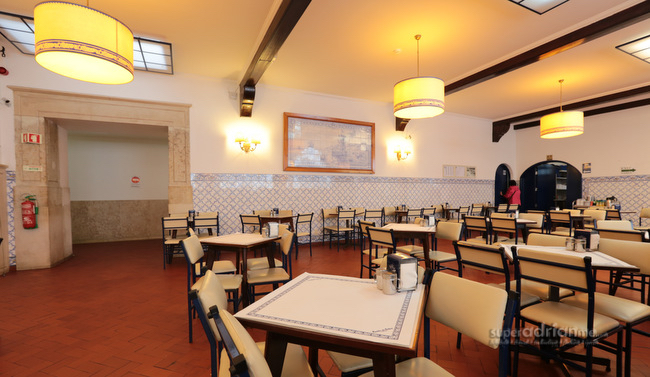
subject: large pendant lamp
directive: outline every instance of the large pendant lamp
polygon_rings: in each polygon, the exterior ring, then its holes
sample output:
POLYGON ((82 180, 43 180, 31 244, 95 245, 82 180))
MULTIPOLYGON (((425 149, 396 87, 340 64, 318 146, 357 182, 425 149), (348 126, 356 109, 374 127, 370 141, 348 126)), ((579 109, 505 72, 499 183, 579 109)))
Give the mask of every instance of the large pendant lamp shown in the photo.
POLYGON ((405 79, 395 84, 394 89, 394 115, 399 118, 408 119, 415 119, 433 117, 444 113, 444 82, 437 77, 419 76, 419 41, 422 35, 416 35, 415 38, 417 42, 417 77, 405 79))
POLYGON ((133 35, 129 28, 116 19, 92 8, 72 3, 53 1, 39 3, 34 9, 35 37, 35 57, 37 62, 46 69, 67 77, 84 81, 103 84, 124 84, 133 80, 133 35))
POLYGON ((562 111, 562 86, 564 79, 559 80, 560 86, 560 112, 550 114, 543 116, 540 120, 540 137, 547 139, 564 138, 576 136, 583 134, 584 130, 584 115, 582 111, 562 111))

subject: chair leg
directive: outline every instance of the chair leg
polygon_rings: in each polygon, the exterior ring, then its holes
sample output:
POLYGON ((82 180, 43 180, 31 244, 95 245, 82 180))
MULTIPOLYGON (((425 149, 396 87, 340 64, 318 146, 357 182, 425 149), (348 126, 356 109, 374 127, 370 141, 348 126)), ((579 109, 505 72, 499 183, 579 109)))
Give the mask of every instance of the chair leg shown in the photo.
POLYGON ((192 305, 191 300, 188 295, 188 313, 189 339, 189 343, 193 343, 193 330, 192 326, 193 314, 192 316, 193 307, 192 305))

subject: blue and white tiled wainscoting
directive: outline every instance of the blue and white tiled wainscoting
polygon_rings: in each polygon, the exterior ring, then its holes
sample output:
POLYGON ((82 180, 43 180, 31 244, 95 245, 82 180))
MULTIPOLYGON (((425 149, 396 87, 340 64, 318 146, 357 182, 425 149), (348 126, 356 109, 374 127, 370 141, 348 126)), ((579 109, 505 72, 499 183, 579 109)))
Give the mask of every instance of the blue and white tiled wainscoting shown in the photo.
MULTIPOLYGON (((632 220, 637 225, 639 220, 639 214, 642 208, 646 207, 650 207, 650 175, 632 175, 628 176, 618 176, 583 178, 583 198, 596 197, 594 198, 601 200, 615 195, 621 205, 621 212, 631 211, 635 213, 622 213, 622 219, 632 220)), ((649 220, 644 220, 644 225, 650 225, 649 220)))
POLYGON ((403 178, 366 176, 269 174, 265 175, 234 174, 192 174, 193 197, 195 210, 209 212, 219 211, 220 215, 220 234, 227 234, 241 231, 240 214, 250 214, 255 210, 267 210, 273 208, 284 210, 292 210, 294 214, 314 212, 312 224, 313 241, 321 239, 322 218, 321 209, 342 206, 346 208, 377 208, 405 204, 411 207, 420 207, 448 203, 453 207, 494 200, 494 180, 459 179, 403 178))

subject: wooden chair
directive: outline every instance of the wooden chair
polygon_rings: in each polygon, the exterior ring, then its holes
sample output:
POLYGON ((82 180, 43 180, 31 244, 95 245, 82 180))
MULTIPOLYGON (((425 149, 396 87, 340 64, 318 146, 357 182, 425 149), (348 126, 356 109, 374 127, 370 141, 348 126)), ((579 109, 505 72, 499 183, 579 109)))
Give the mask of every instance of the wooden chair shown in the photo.
POLYGON ((218 236, 220 227, 219 222, 219 212, 200 212, 194 219, 194 229, 196 233, 199 238, 203 238, 210 237, 214 235, 218 236))
POLYGON ((569 237, 573 237, 573 221, 571 212, 567 211, 560 210, 560 211, 553 210, 549 212, 549 223, 550 233, 564 236, 569 237))
POLYGON ((472 216, 479 216, 484 215, 484 207, 483 203, 475 203, 471 205, 471 206, 469 214, 472 216))
POLYGON ((518 245, 519 237, 519 232, 516 221, 515 217, 506 217, 494 216, 500 214, 492 214, 490 228, 492 235, 492 243, 499 242, 509 242, 513 239, 510 238, 514 236, 514 243, 518 245), (499 239, 499 233, 504 233, 508 234, 508 237, 499 239))
POLYGON ((491 244, 491 236, 490 227, 489 223, 485 217, 481 216, 473 216, 465 216, 464 222, 465 230, 465 239, 472 242, 479 242, 487 244, 491 244), (472 231, 476 231, 481 232, 482 236, 472 239, 471 234, 472 231))
POLYGON ((271 285, 274 289, 280 284, 284 284, 292 279, 292 269, 291 254, 295 240, 295 234, 284 227, 280 233, 281 238, 278 244, 281 252, 282 266, 277 266, 251 270, 246 271, 247 275, 247 280, 249 291, 249 295, 251 303, 255 301, 255 296, 267 293, 256 293, 255 288, 262 285, 271 285))
MULTIPOLYGON (((543 214, 535 213, 519 213, 519 218, 524 219, 535 221, 535 224, 526 224, 526 229, 528 234, 533 233, 544 233, 545 227, 545 220, 544 222, 545 217, 543 214)), ((527 235, 525 240, 527 240, 527 235)))
POLYGON ((389 249, 385 247, 381 247, 377 242, 374 248, 370 241, 368 248, 365 248, 365 242, 366 238, 369 238, 368 233, 368 228, 375 227, 375 223, 371 221, 358 220, 358 225, 361 232, 360 238, 361 250, 360 256, 361 256, 360 278, 362 278, 364 269, 368 269, 368 277, 372 279, 374 272, 384 256, 389 252, 389 249), (363 260, 367 257, 367 261, 363 260))
POLYGON ((240 214, 240 218, 242 227, 242 233, 253 232, 261 233, 261 228, 260 215, 258 214, 251 215, 247 214, 240 214))
POLYGON ((167 216, 161 218, 162 226, 163 260, 163 266, 166 270, 166 264, 171 263, 173 256, 181 254, 182 252, 180 245, 181 240, 187 237, 188 231, 188 221, 186 215, 178 215, 174 216, 167 216))
MULTIPOLYGON (((445 269, 450 269, 456 271, 454 268, 446 267, 442 266, 443 263, 448 263, 456 261, 456 255, 454 254, 438 250, 437 245, 438 239, 443 239, 455 242, 460 240, 462 236, 463 224, 461 223, 447 222, 439 222, 436 228, 436 232, 434 237, 432 250, 429 251, 429 259, 433 266, 427 266, 427 268, 431 268, 435 271, 445 269)), ((419 251, 414 251, 411 255, 421 260, 424 260, 424 252, 421 247, 419 251)))
POLYGON ((415 218, 422 218, 422 214, 423 208, 410 208, 407 210, 406 219, 406 223, 411 223, 413 222, 415 218))
POLYGON ((642 229, 646 230, 649 228, 648 227, 643 225, 643 219, 650 219, 650 207, 645 207, 647 208, 642 208, 639 215, 639 228, 637 229, 642 229))
POLYGON ((623 219, 621 217, 620 210, 616 209, 606 209, 607 214, 606 216, 606 220, 619 220, 623 219))
POLYGON ((595 225, 597 221, 601 221, 606 219, 606 215, 607 215, 606 211, 601 210, 589 209, 584 209, 583 214, 590 217, 589 219, 585 219, 584 227, 590 229, 596 228, 595 227, 595 225))

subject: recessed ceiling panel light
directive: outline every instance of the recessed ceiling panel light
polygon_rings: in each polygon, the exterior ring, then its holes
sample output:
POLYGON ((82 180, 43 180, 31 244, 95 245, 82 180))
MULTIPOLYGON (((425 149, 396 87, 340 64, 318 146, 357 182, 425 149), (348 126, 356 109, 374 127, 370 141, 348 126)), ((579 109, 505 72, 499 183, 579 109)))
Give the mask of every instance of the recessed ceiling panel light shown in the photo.
POLYGON ((618 46, 616 48, 645 62, 650 64, 650 35, 646 36, 618 46))
POLYGON ((508 0, 511 2, 515 3, 528 9, 540 15, 545 13, 564 3, 570 0, 508 0))

